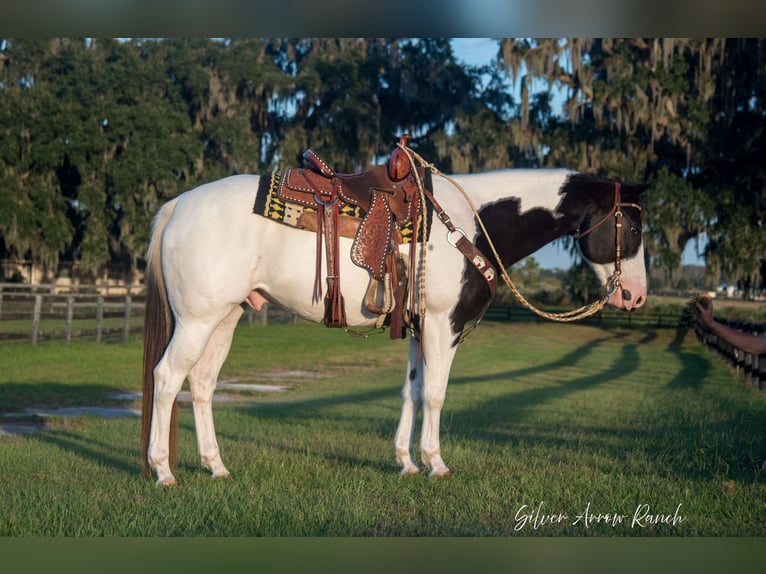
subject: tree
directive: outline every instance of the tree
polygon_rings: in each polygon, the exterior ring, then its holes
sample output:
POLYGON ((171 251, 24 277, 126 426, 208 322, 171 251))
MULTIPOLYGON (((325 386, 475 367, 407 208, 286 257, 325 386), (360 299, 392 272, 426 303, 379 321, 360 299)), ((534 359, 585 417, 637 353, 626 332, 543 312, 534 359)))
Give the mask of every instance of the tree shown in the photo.
POLYGON ((59 103, 52 93, 39 89, 37 79, 42 70, 41 56, 56 47, 55 43, 36 40, 20 42, 12 53, 5 49, 2 82, 2 106, 0 110, 0 163, 3 167, 0 177, 0 230, 6 250, 17 259, 29 257, 46 267, 55 269, 59 255, 72 240, 74 229, 67 215, 67 206, 64 198, 50 191, 55 186, 58 158, 67 142, 61 135, 60 124, 59 103))
POLYGON ((272 158, 276 150, 261 147, 278 138, 264 137, 263 130, 275 125, 270 105, 280 77, 277 65, 266 57, 266 42, 252 41, 226 45, 211 40, 117 41, 111 39, 30 41, 4 40, 0 110, 0 178, 4 181, 1 232, 5 252, 12 256, 42 262, 54 271, 60 257, 77 262, 82 270, 95 272, 105 264, 121 262, 134 269, 140 264, 147 244, 152 216, 164 201, 202 182, 241 171, 255 172, 272 158))
POLYGON ((574 305, 583 305, 591 302, 595 300, 603 294, 603 288, 599 283, 595 275, 586 262, 581 260, 569 269, 563 281, 563 286, 574 305))
POLYGON ((662 268, 665 272, 667 280, 672 284, 678 279, 678 272, 681 267, 681 255, 688 241, 700 234, 709 230, 711 221, 715 215, 715 206, 709 195, 691 185, 689 181, 671 172, 667 166, 663 166, 657 175, 653 185, 644 195, 644 208, 651 217, 651 224, 644 236, 646 247, 653 255, 653 265, 662 268))
POLYGON ((746 293, 758 285, 758 268, 765 252, 766 232, 766 171, 763 160, 766 147, 766 42, 762 39, 728 39, 715 83, 715 111, 711 124, 707 145, 700 161, 701 167, 695 178, 715 202, 716 212, 709 234, 710 240, 706 254, 707 266, 719 274, 720 279, 732 283, 739 282, 746 293))
POLYGON ((624 179, 655 181, 655 190, 648 196, 647 223, 653 259, 673 277, 687 242, 703 231, 717 235, 707 252, 708 260, 730 250, 724 246, 734 235, 721 232, 731 227, 735 217, 740 226, 742 215, 724 208, 729 196, 749 210, 748 228, 763 228, 766 182, 762 159, 766 139, 763 101, 766 82, 766 43, 762 40, 661 38, 597 39, 569 38, 561 39, 501 39, 499 53, 500 61, 509 75, 522 81, 521 132, 542 151, 541 166, 564 166, 624 179), (566 94, 562 117, 547 122, 537 122, 532 87, 541 82, 566 94))

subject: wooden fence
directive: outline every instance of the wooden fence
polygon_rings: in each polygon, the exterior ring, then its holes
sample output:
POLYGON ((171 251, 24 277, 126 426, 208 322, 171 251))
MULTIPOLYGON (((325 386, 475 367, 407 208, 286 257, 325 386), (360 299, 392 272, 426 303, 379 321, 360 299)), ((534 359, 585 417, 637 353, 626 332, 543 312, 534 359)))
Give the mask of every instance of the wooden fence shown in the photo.
POLYGON ((89 336, 100 342, 105 336, 127 339, 132 332, 140 331, 144 304, 142 295, 127 294, 122 296, 105 296, 88 289, 58 293, 55 287, 32 285, 0 284, 0 340, 30 340, 34 343, 51 338, 62 338, 68 343, 75 337, 89 336))
MULTIPOLYGON (((639 312, 631 313, 616 309, 606 308, 600 312, 590 317, 578 321, 578 323, 606 326, 640 326, 666 328, 675 328, 679 321, 679 312, 675 311, 657 312, 650 312, 643 310, 639 312)), ((516 305, 492 305, 488 310, 483 320, 523 322, 531 321, 538 322, 548 322, 549 320, 540 317, 526 308, 516 305)), ((561 309, 540 309, 544 311, 554 313, 562 311, 561 309)))
MULTIPOLYGON (((38 342, 51 339, 62 339, 69 343, 74 338, 89 338, 99 342, 105 338, 127 340, 129 335, 142 332, 145 300, 143 289, 137 288, 128 289, 126 295, 103 295, 91 286, 73 288, 62 292, 60 287, 48 285, 24 285, 9 283, 0 283, 0 341, 12 340, 38 342)), ((248 309, 241 320, 243 324, 286 324, 298 322, 298 318, 293 314, 275 305, 265 305, 262 311, 258 312, 248 309)))
MULTIPOLYGON (((766 355, 753 355, 735 347, 699 323, 695 327, 695 332, 698 340, 728 363, 743 380, 762 391, 766 390, 766 355)), ((759 324, 716 317, 717 321, 732 328, 757 336, 766 336, 766 324, 759 324)))

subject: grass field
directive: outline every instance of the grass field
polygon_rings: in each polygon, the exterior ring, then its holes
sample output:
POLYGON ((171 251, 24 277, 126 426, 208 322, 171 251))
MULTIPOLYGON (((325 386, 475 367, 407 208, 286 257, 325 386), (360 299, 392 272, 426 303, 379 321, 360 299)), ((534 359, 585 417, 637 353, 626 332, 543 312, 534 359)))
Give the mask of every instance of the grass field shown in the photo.
MULTIPOLYGON (((522 324, 483 323, 461 347, 454 366, 442 423, 442 452, 453 473, 452 478, 399 477, 391 445, 398 418, 407 343, 389 341, 387 334, 362 340, 315 325, 240 327, 221 378, 291 385, 286 393, 252 393, 214 407, 220 447, 232 478, 214 481, 198 465, 190 405, 181 405, 179 486, 159 489, 140 473, 139 419, 106 419, 90 416, 49 420, 47 431, 23 436, 0 436, 1 497, 0 536, 173 536, 763 536, 766 532, 766 475, 758 471, 766 453, 766 394, 748 387, 690 335, 679 342, 673 329, 614 328, 529 322, 522 324)), ((141 352, 139 339, 122 344, 44 342, 36 346, 18 343, 0 344, 0 421, 31 407, 119 404, 113 393, 139 390, 141 352)))

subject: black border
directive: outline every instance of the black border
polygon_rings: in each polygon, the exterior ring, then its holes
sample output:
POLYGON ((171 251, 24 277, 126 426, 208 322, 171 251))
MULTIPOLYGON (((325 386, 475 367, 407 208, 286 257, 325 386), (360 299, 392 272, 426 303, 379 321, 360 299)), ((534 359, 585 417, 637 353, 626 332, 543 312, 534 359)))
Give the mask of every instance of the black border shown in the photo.
POLYGON ((766 12, 758 1, 750 0, 631 0, 387 0, 383 2, 366 2, 362 0, 219 0, 215 1, 141 0, 4 0, 0 25, 0 35, 135 37, 195 36, 212 37, 345 36, 404 37, 419 36, 468 37, 525 36, 529 37, 672 36, 761 36, 766 28, 766 12))
POLYGON ((642 573, 717 572, 737 573, 752 572, 762 558, 763 540, 756 538, 648 538, 626 539, 604 538, 537 538, 533 539, 469 538, 171 538, 164 539, 112 538, 103 539, 72 538, 24 539, 0 539, 0 552, 5 572, 79 574, 91 572, 125 573, 170 571, 188 574, 233 571, 268 573, 311 572, 315 574, 421 572, 459 573, 478 572, 485 574, 496 572, 564 572, 575 574, 598 572, 642 573))

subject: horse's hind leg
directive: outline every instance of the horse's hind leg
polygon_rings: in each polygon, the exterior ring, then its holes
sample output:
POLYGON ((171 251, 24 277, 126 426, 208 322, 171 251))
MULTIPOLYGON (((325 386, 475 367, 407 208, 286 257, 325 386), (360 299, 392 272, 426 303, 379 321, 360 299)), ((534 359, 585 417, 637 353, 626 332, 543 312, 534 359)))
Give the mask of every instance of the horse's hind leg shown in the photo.
POLYGON ((191 370, 188 376, 193 403, 198 449, 202 465, 210 471, 213 478, 229 476, 229 472, 222 462, 215 433, 212 410, 212 401, 220 369, 229 353, 234 331, 243 311, 242 306, 236 306, 231 311, 218 325, 211 336, 200 359, 191 370))
POLYGON ((171 341, 154 370, 154 394, 149 443, 147 458, 151 468, 155 471, 158 484, 175 484, 175 478, 171 470, 169 461, 171 416, 173 405, 186 377, 202 355, 206 347, 211 334, 220 320, 208 322, 188 319, 183 321, 177 320, 171 341))

